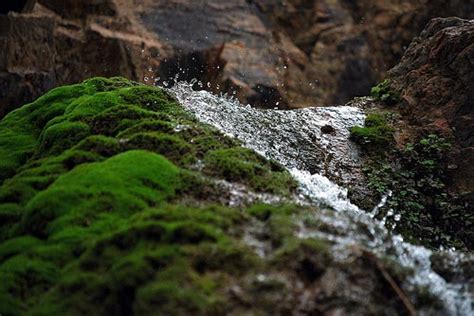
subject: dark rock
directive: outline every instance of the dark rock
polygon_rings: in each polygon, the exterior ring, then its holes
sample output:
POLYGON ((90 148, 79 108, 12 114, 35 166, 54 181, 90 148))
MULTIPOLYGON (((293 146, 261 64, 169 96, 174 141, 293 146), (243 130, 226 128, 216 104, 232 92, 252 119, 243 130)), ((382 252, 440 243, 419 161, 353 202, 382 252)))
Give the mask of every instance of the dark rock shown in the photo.
POLYGON ((287 68, 282 72, 280 77, 284 85, 281 89, 292 107, 298 107, 325 104, 338 104, 346 102, 355 96, 361 96, 369 94, 371 86, 382 79, 386 71, 397 63, 414 36, 418 34, 431 18, 439 16, 459 16, 467 18, 474 18, 474 1, 401 1, 397 0, 379 1, 368 0, 350 1, 346 0, 336 1, 319 1, 287 0, 278 2, 263 0, 254 0, 255 4, 269 22, 274 33, 278 33, 281 55, 287 68))
POLYGON ((335 130, 332 126, 328 125, 325 125, 321 127, 321 132, 325 134, 330 134, 334 132, 335 130))
POLYGON ((35 4, 36 0, 17 0, 13 1, 3 1, 0 5, 0 14, 6 14, 10 12, 28 12, 32 10, 35 4))
POLYGON ((84 18, 88 16, 95 15, 113 16, 117 15, 117 5, 116 1, 112 0, 88 0, 84 1, 70 0, 40 0, 40 3, 49 9, 55 12, 61 16, 67 18, 84 18))
MULTIPOLYGON (((147 76, 151 67, 156 67, 158 59, 145 56, 156 56, 164 52, 163 45, 158 41, 149 37, 145 34, 137 35, 133 28, 124 30, 123 26, 115 25, 113 31, 108 27, 115 22, 114 17, 103 17, 95 22, 83 23, 63 18, 46 9, 40 5, 36 5, 34 11, 30 14, 20 14, 0 15, 0 49, 2 53, 0 59, 0 117, 22 104, 30 102, 46 91, 61 84, 80 81, 93 75, 112 76, 121 74, 129 78, 141 80, 147 76)), ((89 8, 87 2, 71 2, 64 4, 69 5, 75 3, 77 7, 70 12, 83 12, 89 8)), ((64 7, 57 4, 58 9, 64 7)))

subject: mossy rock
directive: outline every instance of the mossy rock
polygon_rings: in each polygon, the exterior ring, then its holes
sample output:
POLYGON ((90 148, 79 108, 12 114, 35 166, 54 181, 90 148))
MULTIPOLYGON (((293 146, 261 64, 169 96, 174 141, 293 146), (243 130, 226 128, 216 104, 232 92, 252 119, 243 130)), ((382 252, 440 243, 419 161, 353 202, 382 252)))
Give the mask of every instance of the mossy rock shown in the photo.
POLYGON ((287 189, 291 190, 296 188, 296 184, 289 174, 283 171, 282 167, 274 163, 267 161, 262 157, 250 150, 240 147, 235 148, 223 149, 209 151, 204 160, 206 166, 204 172, 217 176, 221 176, 231 182, 242 182, 246 184, 251 188, 257 191, 265 191, 275 193, 284 194, 287 189))
POLYGON ((385 112, 375 112, 367 115, 364 127, 357 126, 351 127, 351 139, 360 145, 363 151, 364 165, 363 170, 367 180, 367 187, 380 200, 382 196, 391 192, 386 204, 379 212, 379 218, 384 218, 387 226, 403 236, 408 242, 425 246, 436 250, 441 247, 463 249, 472 249, 473 223, 473 214, 469 211, 470 204, 462 192, 449 191, 449 158, 452 154, 452 140, 449 136, 432 133, 420 134, 415 142, 405 144, 404 148, 399 148, 400 144, 395 145, 394 139, 395 127, 392 114, 385 112), (395 210, 396 214, 387 215, 390 209, 395 210))
POLYGON ((299 210, 297 206, 264 206, 229 208, 215 203, 220 197, 213 182, 220 180, 247 186, 248 190, 290 197, 295 193, 296 185, 289 173, 280 166, 241 146, 239 142, 198 121, 188 113, 164 90, 135 83, 122 78, 93 78, 79 84, 56 88, 34 102, 9 113, 0 123, 0 315, 38 314, 157 314, 223 314, 230 298, 223 290, 238 279, 263 268, 265 263, 242 239, 248 225, 255 220, 272 223, 277 245, 294 233, 290 215, 299 210), (265 209, 265 219, 259 214, 265 209))
POLYGON ((392 106, 400 102, 401 100, 400 93, 392 88, 392 81, 389 79, 385 79, 377 85, 371 88, 371 95, 375 100, 380 101, 388 105, 392 106))
POLYGON ((350 136, 352 140, 366 148, 370 150, 376 149, 380 149, 384 150, 383 146, 387 146, 394 141, 394 130, 389 124, 386 117, 383 113, 372 113, 366 116, 364 127, 356 126, 352 127, 350 131, 351 135, 350 136))
POLYGON ((290 201, 296 193, 296 183, 284 168, 241 146, 239 142, 200 122, 182 108, 167 91, 120 78, 92 78, 79 84, 56 88, 34 102, 9 113, 0 124, 0 314, 5 315, 149 315, 161 315, 286 314, 298 305, 291 290, 292 283, 272 278, 260 283, 258 275, 272 273, 311 285, 317 281, 333 263, 326 242, 316 239, 296 238, 304 216, 319 211, 317 207, 291 204, 270 205, 253 200, 231 207, 223 205, 235 184, 257 196, 277 195, 280 201, 290 201), (262 256, 252 239, 270 249, 267 256, 262 256), (235 289, 247 289, 246 297, 239 297, 235 289), (231 189, 219 187, 223 183, 230 185, 231 189))

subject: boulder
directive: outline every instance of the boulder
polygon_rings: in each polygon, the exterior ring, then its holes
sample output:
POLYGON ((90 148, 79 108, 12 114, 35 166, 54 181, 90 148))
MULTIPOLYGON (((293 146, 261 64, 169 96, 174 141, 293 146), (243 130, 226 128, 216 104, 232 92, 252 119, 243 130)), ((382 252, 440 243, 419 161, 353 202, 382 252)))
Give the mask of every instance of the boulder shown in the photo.
POLYGON ((0 153, 4 153, 0 163, 0 313, 10 315, 33 314, 73 315, 87 313, 105 315, 196 315, 350 315, 413 313, 414 308, 422 314, 444 314, 437 298, 426 294, 426 288, 410 285, 410 271, 383 253, 383 260, 361 246, 333 243, 336 238, 349 239, 360 234, 372 238, 373 232, 361 222, 355 223, 337 220, 342 213, 324 206, 295 204, 296 182, 282 166, 242 147, 240 143, 190 116, 166 91, 120 78, 92 78, 82 83, 57 88, 0 120, 0 153), (275 205, 266 204, 269 195, 282 200, 275 205))

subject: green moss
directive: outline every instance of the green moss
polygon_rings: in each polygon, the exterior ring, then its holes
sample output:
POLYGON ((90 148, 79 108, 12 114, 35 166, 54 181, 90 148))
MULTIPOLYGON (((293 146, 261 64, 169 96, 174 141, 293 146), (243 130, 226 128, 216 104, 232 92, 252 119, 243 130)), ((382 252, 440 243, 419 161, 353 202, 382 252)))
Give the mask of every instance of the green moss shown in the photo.
POLYGON ((240 143, 201 123, 184 111, 169 94, 161 89, 142 85, 120 78, 93 78, 80 84, 57 88, 35 101, 7 115, 0 123, 0 311, 4 315, 113 314, 151 313, 172 314, 224 314, 232 299, 225 290, 240 278, 245 278, 269 267, 243 240, 250 224, 257 220, 267 227, 268 237, 274 247, 284 247, 292 237, 296 228, 292 217, 302 209, 294 205, 272 206, 261 204, 246 208, 242 207, 230 208, 214 204, 222 200, 224 191, 215 183, 218 179, 245 185, 251 190, 290 196, 296 189, 296 183, 282 167, 242 147, 240 143))
POLYGON ((63 115, 70 104, 85 96, 95 93, 96 91, 90 84, 79 84, 77 85, 60 87, 53 90, 33 103, 27 105, 8 114, 0 123, 0 155, 2 158, 0 161, 0 183, 14 174, 16 169, 23 164, 34 154, 35 150, 39 143, 39 136, 47 123, 52 120, 63 115))
POLYGON ((298 278, 307 283, 312 283, 322 276, 328 266, 330 259, 329 247, 325 242, 313 238, 301 239, 292 238, 286 240, 285 244, 275 253, 273 260, 276 266, 284 267, 285 266, 291 266, 298 278))
POLYGON ((286 205, 279 205, 257 204, 249 208, 247 212, 261 221, 265 222, 265 225, 267 229, 268 237, 272 244, 272 246, 277 248, 282 246, 288 237, 292 238, 294 230, 296 232, 296 223, 293 215, 309 211, 302 207, 296 207, 292 204, 286 205))
POLYGON ((247 149, 240 147, 235 148, 215 150, 209 151, 204 160, 205 166, 204 172, 214 176, 220 176, 231 182, 241 182, 253 189, 259 191, 268 191, 274 193, 284 193, 296 188, 296 184, 287 171, 285 171, 279 166, 273 163, 267 161, 262 157, 255 153, 247 149))
POLYGON ((94 77, 96 78, 91 78, 84 81, 84 85, 91 86, 97 91, 108 91, 115 90, 120 88, 133 87, 138 85, 138 83, 131 81, 121 77, 104 78, 102 77, 94 77))
POLYGON ((156 132, 171 133, 175 126, 171 123, 163 120, 145 119, 139 123, 134 125, 127 129, 117 135, 118 138, 126 138, 138 133, 151 132, 156 132))
POLYGON ((91 152, 99 155, 105 157, 110 157, 117 154, 121 152, 121 147, 120 143, 117 139, 100 135, 95 135, 86 138, 73 148, 79 150, 86 152, 91 152))
POLYGON ((392 127, 388 124, 386 116, 380 113, 373 113, 368 115, 367 114, 364 127, 355 126, 351 128, 351 139, 359 144, 366 146, 370 145, 371 150, 376 147, 385 146, 393 142, 393 135, 394 131, 392 127))
POLYGON ((327 243, 323 241, 317 239, 311 238, 303 239, 289 238, 283 248, 282 246, 275 255, 275 260, 284 262, 288 260, 295 259, 299 257, 305 256, 309 254, 316 254, 328 257, 329 255, 329 247, 327 243))
POLYGON ((0 298, 5 298, 13 305, 9 306, 0 303, 0 312, 5 313, 15 308, 17 313, 21 311, 25 311, 28 305, 38 303, 38 297, 43 293, 56 281, 57 275, 57 268, 51 263, 27 257, 22 255, 18 255, 3 262, 0 268, 0 298))
MULTIPOLYGON (((474 219, 471 213, 466 211, 468 204, 461 194, 447 191, 448 183, 448 158, 452 147, 450 139, 434 134, 429 134, 419 138, 416 143, 409 143, 402 149, 393 148, 389 146, 380 146, 378 151, 366 151, 367 161, 364 171, 368 180, 368 187, 380 196, 391 191, 393 196, 388 200, 387 207, 396 210, 401 220, 396 220, 394 216, 388 216, 386 222, 390 226, 396 226, 395 230, 412 243, 420 243, 428 247, 439 248, 439 246, 461 248, 472 248, 473 227, 474 219)), ((378 216, 385 216, 387 209, 383 209, 378 216)))
MULTIPOLYGON (((218 271, 232 275, 238 275, 253 265, 256 259, 246 246, 242 246, 223 231, 242 216, 230 209, 220 207, 200 208, 193 208, 177 206, 168 206, 163 208, 153 209, 135 214, 120 227, 96 237, 76 264, 69 265, 58 284, 45 296, 43 303, 35 307, 34 311, 41 314, 49 312, 64 313, 102 312, 106 313, 162 311, 166 314, 178 311, 199 313, 221 310, 224 299, 217 291, 219 287, 215 276, 209 275, 209 271, 218 271), (183 300, 188 302, 183 306, 183 300)), ((82 236, 87 236, 87 232, 82 232, 82 236)))
POLYGON ((145 149, 165 155, 169 159, 178 165, 183 166, 193 162, 194 153, 193 152, 193 147, 181 138, 177 136, 162 133, 152 132, 146 133, 137 133, 128 139, 126 146, 129 149, 140 148, 145 149))
POLYGON ((27 252, 28 250, 36 247, 41 245, 41 241, 38 239, 31 236, 22 236, 22 237, 11 239, 1 244, 0 245, 0 261, 4 261, 10 257, 23 252, 27 252))
POLYGON ((41 147, 40 150, 45 156, 49 153, 59 153, 71 147, 90 134, 90 130, 88 125, 84 123, 80 122, 62 122, 57 124, 47 127, 44 131, 40 138, 41 147))
POLYGON ((56 218, 71 212, 79 212, 81 217, 94 216, 99 212, 110 211, 121 213, 136 212, 146 207, 155 205, 173 195, 177 180, 178 169, 163 158, 155 154, 143 151, 129 151, 113 157, 103 162, 81 165, 70 172, 58 178, 53 184, 30 200, 26 207, 22 222, 26 232, 42 236, 48 235, 47 230, 47 225, 53 225, 56 218), (133 164, 134 168, 129 167, 133 164))
POLYGON ((22 125, 16 126, 8 126, 9 120, 15 120, 15 115, 8 115, 0 124, 0 155, 3 159, 0 159, 0 183, 15 173, 15 169, 24 163, 32 153, 37 142, 33 135, 28 133, 20 127, 22 125))
POLYGON ((385 103, 388 105, 392 105, 396 104, 400 102, 400 94, 392 89, 392 83, 390 79, 385 79, 376 86, 374 86, 371 90, 371 94, 374 99, 385 103))
POLYGON ((126 105, 120 104, 116 106, 108 109, 87 120, 91 126, 94 133, 97 134, 101 134, 109 136, 115 136, 120 132, 134 125, 138 121, 145 119, 159 119, 163 116, 153 111, 146 110, 136 105, 126 105))

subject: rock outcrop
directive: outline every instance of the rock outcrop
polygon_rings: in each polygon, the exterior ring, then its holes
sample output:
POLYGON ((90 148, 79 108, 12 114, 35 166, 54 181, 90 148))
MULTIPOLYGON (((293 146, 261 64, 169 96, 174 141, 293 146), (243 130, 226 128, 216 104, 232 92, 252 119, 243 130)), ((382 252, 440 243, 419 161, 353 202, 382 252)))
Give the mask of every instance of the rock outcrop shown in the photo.
MULTIPOLYGON (((373 89, 373 100, 368 102, 369 112, 376 112, 367 117, 365 128, 352 128, 352 138, 364 148, 368 186, 378 193, 378 198, 390 191, 392 195, 388 202, 388 208, 392 207, 395 213, 381 212, 379 216, 387 216, 397 230, 413 241, 419 240, 434 247, 445 246, 473 249, 474 185, 474 76, 474 21, 455 18, 438 18, 432 20, 421 34, 412 42, 398 65, 388 72, 388 78, 373 89)), ((353 199, 361 204, 369 202, 366 192, 354 188, 353 199)))
MULTIPOLYGON (((397 314, 401 311, 414 315, 416 311, 431 313, 443 313, 438 300, 423 290, 403 285, 412 272, 390 259, 381 259, 362 247, 331 247, 344 233, 338 221, 331 227, 313 218, 341 214, 323 206, 303 206, 294 203, 295 183, 288 171, 197 120, 187 112, 165 91, 119 78, 94 78, 79 84, 56 88, 37 100, 7 115, 0 123, 0 309, 1 315, 44 314, 80 314, 84 313, 142 315, 169 314, 231 315, 266 314, 307 314, 336 315, 397 314), (280 197, 279 203, 269 205, 261 199, 269 194, 280 197), (238 188, 244 188, 240 203, 231 205, 233 194, 241 195, 238 188), (335 235, 327 240, 312 232, 335 235)), ((369 235, 370 230, 360 228, 369 235)))
POLYGON ((453 15, 474 18, 473 1, 402 1, 398 0, 382 1, 367 0, 361 1, 316 1, 288 0, 277 2, 264 0, 200 1, 140 1, 98 0, 75 1, 39 0, 32 13, 0 16, 0 50, 5 53, 0 56, 0 116, 19 105, 30 101, 51 87, 81 80, 92 75, 122 75, 132 79, 150 83, 157 81, 170 83, 177 74, 182 79, 199 78, 211 91, 234 93, 242 102, 264 107, 292 108, 319 105, 341 104, 358 95, 366 95, 371 87, 384 76, 385 71, 396 64, 411 40, 432 17, 453 15))
POLYGON ((59 15, 46 8, 54 6, 54 2, 43 1, 45 7, 37 3, 32 13, 0 15, 0 97, 0 118, 20 104, 30 102, 46 91, 60 84, 80 81, 95 74, 107 76, 120 75, 139 80, 146 77, 149 68, 155 66, 159 61, 149 56, 158 56, 163 50, 163 44, 149 36, 129 20, 124 21, 117 17, 113 7, 100 6, 96 8, 90 6, 87 1, 61 1, 61 6, 56 3, 56 8, 63 8, 58 13, 66 17, 59 15))
POLYGON ((474 21, 464 20, 456 18, 435 19, 430 22, 420 36, 416 38, 410 46, 399 64, 389 72, 393 89, 400 91, 403 102, 400 109, 414 130, 423 129, 427 130, 438 131, 446 135, 453 134, 456 146, 452 159, 451 171, 455 184, 460 191, 472 191, 474 187, 474 41, 474 21))
POLYGON ((35 4, 36 0, 17 0, 15 1, 11 1, 5 2, 5 1, 1 4, 0 5, 0 14, 7 14, 10 12, 28 12, 32 10, 35 4))

